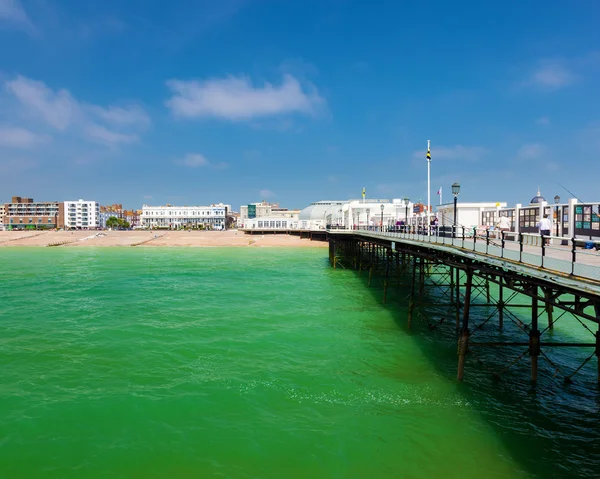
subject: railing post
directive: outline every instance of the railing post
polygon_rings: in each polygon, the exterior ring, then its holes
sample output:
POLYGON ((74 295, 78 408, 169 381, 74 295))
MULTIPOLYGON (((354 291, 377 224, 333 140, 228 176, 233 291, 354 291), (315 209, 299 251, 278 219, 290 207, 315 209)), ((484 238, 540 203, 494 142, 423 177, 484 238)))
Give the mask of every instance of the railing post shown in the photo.
POLYGON ((522 262, 523 246, 523 233, 519 233, 519 262, 522 262))
POLYGON ((488 254, 489 248, 489 229, 490 228, 486 229, 486 254, 488 254))
POLYGON ((465 236, 465 228, 464 226, 460 227, 462 228, 462 248, 464 248, 465 236))
POLYGON ((501 231, 501 258, 505 257, 504 256, 505 240, 505 232, 503 231, 501 231))
POLYGON ((544 265, 545 249, 545 239, 543 234, 541 234, 541 239, 542 243, 541 247, 542 253, 541 266, 543 269, 544 265))
POLYGON ((476 228, 474 228, 473 231, 473 251, 477 250, 476 249, 476 241, 477 237, 476 232, 476 228))
MULTIPOLYGON (((575 237, 573 237, 572 239, 571 237, 572 247, 572 262, 571 275, 575 274, 574 273, 574 265, 576 261, 576 244, 575 237)), ((570 220, 572 219, 570 218, 569 218, 570 220)))

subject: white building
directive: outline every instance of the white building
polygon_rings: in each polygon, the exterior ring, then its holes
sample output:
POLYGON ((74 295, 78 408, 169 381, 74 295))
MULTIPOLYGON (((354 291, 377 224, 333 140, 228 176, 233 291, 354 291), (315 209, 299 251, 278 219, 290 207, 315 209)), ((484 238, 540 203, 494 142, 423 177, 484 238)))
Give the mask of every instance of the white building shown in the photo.
POLYGON ((242 205, 240 208, 240 215, 237 226, 241 228, 256 228, 258 223, 252 220, 257 220, 260 218, 270 218, 262 221, 270 221, 271 216, 276 220, 283 220, 287 222, 297 220, 300 212, 300 210, 291 210, 287 208, 282 208, 276 203, 271 203, 264 201, 258 203, 252 203, 248 205, 242 205))
POLYGON ((221 230, 225 229, 227 216, 231 211, 231 206, 220 203, 207 206, 175 206, 171 205, 161 206, 155 206, 143 205, 141 217, 141 225, 146 228, 171 228, 190 227, 194 228, 201 227, 217 230, 221 230))
POLYGON ((86 201, 82 199, 75 201, 65 201, 63 205, 64 211, 64 225, 65 229, 95 229, 100 226, 99 219, 99 204, 95 201, 86 201))
POLYGON ((277 216, 263 216, 259 218, 247 219, 244 229, 276 230, 285 230, 298 229, 298 222, 297 218, 293 218, 277 216))
MULTIPOLYGON (((486 220, 488 216, 490 225, 494 225, 497 221, 498 216, 501 209, 507 206, 507 202, 485 202, 471 203, 457 202, 457 225, 464 226, 470 229, 488 223, 486 220)), ((437 216, 439 225, 454 225, 454 203, 448 203, 437 206, 437 216)))

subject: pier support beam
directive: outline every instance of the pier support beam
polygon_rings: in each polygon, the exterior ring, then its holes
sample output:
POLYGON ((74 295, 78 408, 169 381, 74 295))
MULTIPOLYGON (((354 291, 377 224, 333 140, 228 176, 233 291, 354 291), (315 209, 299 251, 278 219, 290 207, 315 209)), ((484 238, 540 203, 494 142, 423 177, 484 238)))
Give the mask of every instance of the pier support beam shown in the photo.
POLYGON ((551 331, 554 328, 553 313, 554 308, 551 302, 551 291, 547 289, 544 291, 545 301, 545 307, 548 319, 548 327, 551 331))
POLYGON ((455 304, 455 314, 456 330, 458 331, 460 328, 460 268, 455 268, 456 275, 455 290, 456 295, 455 304))
POLYGON ((469 269, 466 269, 466 279, 464 299, 463 317, 462 326, 459 339, 459 354, 457 379, 462 382, 464 375, 464 369, 465 357, 468 349, 469 331, 469 319, 471 296, 473 272, 469 269))
POLYGON ((598 324, 598 329, 595 334, 596 343, 595 350, 595 354, 598 360, 597 365, 597 381, 600 386, 600 304, 595 304, 594 307, 596 319, 597 317, 599 321, 598 324))
POLYGON ((499 287, 498 298, 498 302, 499 324, 499 329, 503 331, 504 315, 504 293, 503 278, 500 278, 499 287))
POLYGON ((538 360, 540 352, 540 332, 538 328, 538 301, 537 294, 538 286, 533 285, 529 288, 532 294, 531 318, 532 316, 531 329, 529 335, 529 352, 531 359, 531 380, 534 385, 537 381, 538 371, 538 360))
POLYGON ((384 287, 383 298, 383 302, 385 305, 387 298, 388 279, 389 275, 390 257, 390 249, 387 249, 385 272, 384 287))
POLYGON ((412 262, 413 266, 412 275, 412 281, 410 299, 409 303, 408 318, 408 328, 410 329, 412 325, 412 319, 415 302, 414 296, 415 296, 416 271, 416 259, 414 256, 412 262))
POLYGON ((375 245, 371 243, 370 247, 371 251, 370 252, 370 265, 368 283, 369 288, 371 285, 375 260, 374 262, 375 254, 375 245))

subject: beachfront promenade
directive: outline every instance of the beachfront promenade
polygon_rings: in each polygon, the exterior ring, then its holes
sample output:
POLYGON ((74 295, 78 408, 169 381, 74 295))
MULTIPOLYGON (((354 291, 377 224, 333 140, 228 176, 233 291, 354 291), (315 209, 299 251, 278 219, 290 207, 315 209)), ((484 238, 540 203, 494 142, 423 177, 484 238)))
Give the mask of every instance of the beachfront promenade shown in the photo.
MULTIPOLYGON (((539 235, 514 234, 494 239, 488 231, 483 235, 457 237, 386 231, 329 229, 328 234, 330 260, 333 266, 368 272, 369 287, 374 276, 383 276, 383 299, 385 303, 388 289, 396 276, 398 285, 402 275, 411 277, 408 311, 408 328, 411 324, 417 306, 433 299, 427 298, 426 285, 435 286, 438 291, 439 306, 448 307, 450 317, 454 316, 458 339, 458 379, 463 380, 466 360, 470 346, 523 347, 531 359, 531 380, 535 384, 538 378, 538 358, 548 359, 542 349, 553 347, 574 347, 591 348, 591 353, 583 365, 594 356, 600 357, 600 254, 594 249, 582 249, 586 241, 548 237, 553 244, 543 245, 539 235), (557 341, 557 337, 553 334, 548 342, 543 340, 564 315, 570 315, 593 335, 590 342, 557 341), (528 338, 508 338, 501 333, 498 339, 475 343, 471 339, 472 334, 490 322, 497 322, 499 332, 503 331, 505 320, 515 323, 519 334, 524 333, 528 338), (472 308, 486 306, 491 312, 482 324, 476 324, 470 313, 472 308), (498 294, 490 295, 490 285, 494 286, 498 294), (510 311, 520 307, 519 317, 510 311), (481 303, 481 291, 484 291, 485 302, 481 303), (523 315, 530 320, 522 321, 523 315)), ((563 379, 569 382, 579 368, 563 379)), ((600 384, 600 364, 599 360, 597 377, 600 384)))

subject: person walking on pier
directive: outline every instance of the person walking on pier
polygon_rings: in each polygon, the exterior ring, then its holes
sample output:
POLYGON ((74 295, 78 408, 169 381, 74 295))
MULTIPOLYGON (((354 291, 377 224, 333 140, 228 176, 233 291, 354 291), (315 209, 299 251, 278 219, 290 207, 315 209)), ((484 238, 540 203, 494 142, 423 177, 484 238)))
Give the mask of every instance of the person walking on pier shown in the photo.
MULTIPOLYGON (((538 226, 540 233, 542 237, 546 236, 550 236, 551 232, 552 226, 551 220, 549 219, 547 214, 544 214, 542 219, 539 221, 538 226)), ((548 244, 549 240, 544 240, 545 244, 548 244)))
POLYGON ((500 237, 502 237, 503 233, 510 231, 511 226, 511 222, 507 216, 500 216, 498 221, 496 225, 496 227, 500 232, 500 237))

